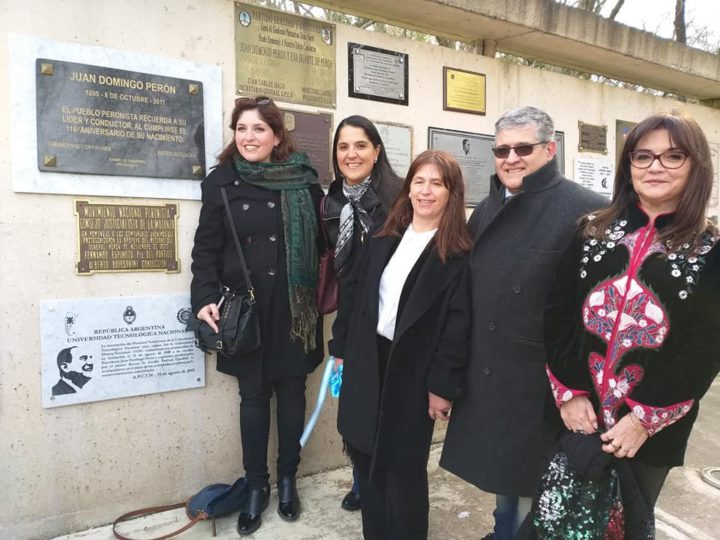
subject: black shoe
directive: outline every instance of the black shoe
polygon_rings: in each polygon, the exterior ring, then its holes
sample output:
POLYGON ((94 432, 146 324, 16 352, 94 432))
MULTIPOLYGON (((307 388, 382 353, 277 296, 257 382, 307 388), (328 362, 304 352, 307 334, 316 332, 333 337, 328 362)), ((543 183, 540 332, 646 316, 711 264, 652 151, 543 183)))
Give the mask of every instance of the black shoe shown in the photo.
POLYGON ((277 484, 278 492, 278 514, 284 521, 293 521, 297 520, 300 514, 300 502, 298 493, 296 487, 296 482, 294 476, 279 477, 277 484))
POLYGON ((238 517, 237 532, 242 536, 253 534, 261 525, 261 520, 262 512, 268 507, 270 490, 269 485, 261 487, 251 487, 249 491, 247 499, 242 508, 238 517))
POLYGON ((361 504, 360 495, 352 491, 349 491, 342 500, 341 504, 341 508, 348 511, 356 511, 361 508, 361 504))

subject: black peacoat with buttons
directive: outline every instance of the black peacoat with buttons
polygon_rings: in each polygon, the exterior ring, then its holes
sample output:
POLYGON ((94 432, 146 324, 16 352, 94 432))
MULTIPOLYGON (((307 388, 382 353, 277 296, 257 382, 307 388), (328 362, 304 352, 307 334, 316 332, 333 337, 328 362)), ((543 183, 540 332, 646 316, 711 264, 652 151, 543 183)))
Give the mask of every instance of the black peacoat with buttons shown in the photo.
MULTIPOLYGON (((318 317, 315 349, 305 354, 302 340, 290 340, 291 316, 289 302, 284 234, 280 192, 251 185, 239 180, 231 160, 215 168, 202 183, 202 206, 192 252, 192 271, 191 298, 193 313, 210 303, 218 301, 221 287, 225 285, 233 289, 246 286, 241 267, 225 212, 220 186, 226 186, 232 214, 255 291, 263 344, 260 350, 252 354, 229 357, 217 354, 217 370, 259 383, 312 372, 323 358, 322 317, 318 317)), ((323 193, 318 184, 310 188, 317 210, 323 193)))
POLYGON ((545 467, 547 454, 553 449, 559 421, 558 413, 550 397, 548 380, 544 368, 546 362, 543 319, 546 297, 561 255, 575 232, 578 218, 589 211, 606 206, 608 200, 562 177, 556 162, 552 161, 524 178, 522 191, 506 201, 504 187, 495 174, 492 178, 490 195, 478 205, 468 223, 475 242, 470 257, 473 320, 466 392, 453 408, 440 465, 488 493, 518 496, 532 496, 545 467))

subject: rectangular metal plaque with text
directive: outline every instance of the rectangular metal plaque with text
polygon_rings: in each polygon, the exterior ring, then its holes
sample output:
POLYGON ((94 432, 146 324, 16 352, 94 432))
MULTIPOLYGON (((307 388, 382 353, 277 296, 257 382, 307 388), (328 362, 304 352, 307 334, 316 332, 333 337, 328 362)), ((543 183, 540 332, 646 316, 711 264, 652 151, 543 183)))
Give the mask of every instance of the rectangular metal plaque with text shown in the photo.
POLYGON ((328 22, 247 4, 235 3, 235 35, 236 89, 239 94, 246 96, 266 96, 285 102, 332 108, 336 107, 336 63, 335 26, 328 22))
POLYGON ((36 64, 37 114, 37 158, 39 171, 182 179, 201 179, 205 173, 205 148, 203 110, 203 86, 201 82, 43 58, 37 58, 36 64))
POLYGON ((78 230, 78 260, 76 269, 77 275, 86 275, 98 272, 160 271, 172 273, 181 271, 177 250, 177 226, 178 204, 152 205, 98 204, 83 200, 76 200, 75 207, 78 230))
POLYGON ((381 137, 386 154, 394 172, 402 178, 406 176, 412 160, 412 150, 413 134, 412 127, 407 125, 375 121, 374 123, 381 137))
POLYGON ((591 125, 578 120, 579 134, 579 139, 578 152, 589 152, 600 153, 605 155, 608 153, 607 146, 607 125, 591 125))
POLYGON ((299 151, 307 153, 311 162, 318 173, 320 182, 323 187, 328 187, 332 181, 333 177, 331 162, 331 143, 332 115, 324 113, 312 113, 288 110, 284 110, 285 127, 293 134, 299 151))
POLYGON ((443 105, 443 109, 453 111, 484 115, 486 112, 486 75, 447 67, 443 67, 443 92, 444 98, 443 105))
POLYGON ((409 58, 407 54, 355 43, 348 43, 349 95, 351 97, 404 105, 408 105, 408 82, 409 58))
POLYGON ((467 206, 472 206, 477 204, 489 194, 490 186, 490 178, 495 172, 495 164, 493 155, 491 150, 494 143, 494 136, 489 135, 430 127, 428 131, 428 148, 446 151, 453 155, 460 165, 466 185, 465 202, 467 206))

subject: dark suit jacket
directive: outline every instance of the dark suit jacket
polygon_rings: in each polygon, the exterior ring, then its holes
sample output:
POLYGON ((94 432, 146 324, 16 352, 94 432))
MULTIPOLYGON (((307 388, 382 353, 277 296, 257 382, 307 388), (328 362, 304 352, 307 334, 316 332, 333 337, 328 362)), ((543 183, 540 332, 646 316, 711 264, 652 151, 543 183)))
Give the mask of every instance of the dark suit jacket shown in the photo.
POLYGON ((69 394, 76 393, 76 390, 61 378, 56 385, 52 386, 52 394, 53 396, 69 394))
POLYGON ((338 319, 348 322, 338 326, 334 341, 336 356, 344 358, 344 377, 338 412, 338 428, 346 443, 353 449, 372 456, 373 464, 393 467, 426 468, 434 422, 428 417, 428 390, 452 401, 461 394, 468 352, 470 321, 470 307, 466 256, 448 258, 445 264, 441 262, 432 241, 411 272, 403 290, 393 343, 385 372, 381 374, 377 348, 379 285, 382 274, 400 238, 371 238, 356 279, 348 285, 348 297, 344 298, 339 309, 351 311, 338 319))

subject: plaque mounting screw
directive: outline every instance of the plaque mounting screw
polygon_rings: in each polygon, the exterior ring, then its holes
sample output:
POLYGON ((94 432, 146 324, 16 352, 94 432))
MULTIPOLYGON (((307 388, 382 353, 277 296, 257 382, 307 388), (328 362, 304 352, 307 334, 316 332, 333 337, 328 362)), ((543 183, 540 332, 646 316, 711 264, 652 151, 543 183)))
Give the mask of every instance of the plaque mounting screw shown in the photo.
POLYGON ((57 165, 57 156, 55 155, 44 155, 43 162, 44 166, 51 167, 56 167, 57 165))
POLYGON ((53 64, 49 63, 41 63, 40 71, 41 75, 50 76, 54 76, 54 68, 53 64))
POLYGON ((198 95, 200 91, 200 88, 198 84, 194 83, 190 83, 188 91, 190 95, 198 95))

